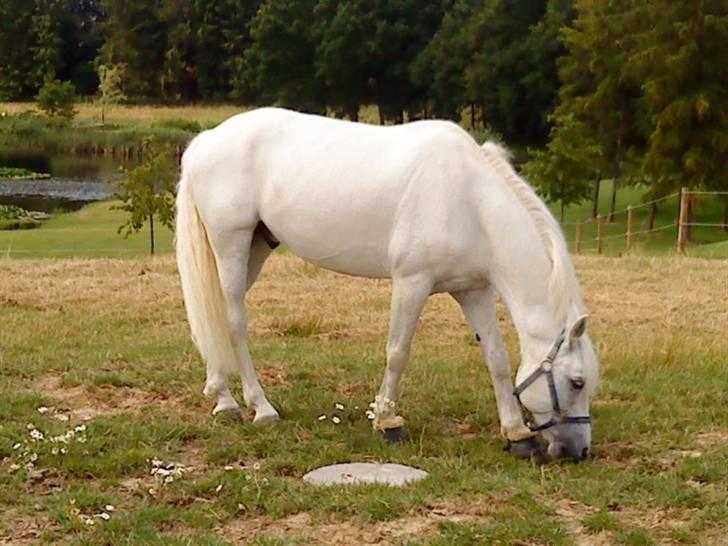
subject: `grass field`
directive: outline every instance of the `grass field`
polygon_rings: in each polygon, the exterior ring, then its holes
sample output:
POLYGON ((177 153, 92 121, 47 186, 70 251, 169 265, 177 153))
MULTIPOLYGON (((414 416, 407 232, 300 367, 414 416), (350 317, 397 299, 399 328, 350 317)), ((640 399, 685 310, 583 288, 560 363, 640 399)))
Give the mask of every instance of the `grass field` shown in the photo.
MULTIPOLYGON (((250 109, 249 107, 230 104, 172 106, 154 105, 115 105, 107 107, 105 111, 105 122, 112 125, 135 125, 148 127, 160 121, 181 119, 196 122, 205 127, 215 125, 234 115, 250 109)), ((100 122, 101 112, 99 106, 89 103, 78 103, 76 107, 78 112, 75 118, 75 123, 81 125, 100 122)), ((35 103, 0 102, 0 112, 6 112, 14 115, 29 111, 37 111, 35 103)), ((377 123, 379 118, 375 106, 363 106, 360 115, 362 121, 377 123)))
MULTIPOLYGON (((117 233, 118 227, 125 222, 127 213, 119 210, 111 210, 114 202, 98 202, 84 207, 80 210, 69 213, 56 214, 39 228, 32 230, 0 231, 0 256, 9 257, 67 257, 71 256, 88 257, 120 257, 143 256, 149 253, 149 234, 147 225, 139 232, 131 235, 126 239, 117 233)), ((172 249, 173 232, 156 222, 155 248, 158 253, 169 253, 172 249)))
MULTIPOLYGON (((468 545, 477 544, 579 545, 726 544, 728 473, 728 402, 725 385, 728 315, 725 302, 728 261, 665 257, 577 258, 576 263, 592 316, 591 331, 602 360, 604 380, 591 409, 595 420, 593 455, 586 463, 536 466, 503 453, 491 385, 473 340, 453 302, 443 295, 431 299, 421 320, 404 386, 401 408, 408 421, 409 439, 400 445, 388 445, 372 432, 364 412, 381 379, 390 283, 353 279, 317 270, 282 252, 275 253, 250 295, 252 352, 267 392, 286 420, 274 428, 215 421, 209 415, 212 403, 202 397, 204 369, 189 340, 175 268, 170 256, 153 259, 0 260, 0 543, 105 545, 336 544, 468 545), (428 470, 430 479, 400 489, 372 486, 317 488, 300 481, 304 473, 321 465, 346 461, 400 462, 428 470)), ((503 324, 510 349, 515 350, 516 339, 506 320, 503 324)))
MULTIPOLYGON (((126 239, 117 234, 117 229, 125 220, 124 212, 111 210, 112 202, 99 202, 72 213, 57 215, 38 229, 26 231, 0 231, 0 256, 11 257, 104 257, 143 256, 149 252, 148 227, 126 239)), ((707 258, 728 258, 728 233, 716 228, 696 228, 694 234, 695 241, 688 247, 688 255, 707 258)), ((636 236, 631 254, 644 255, 676 255, 676 232, 674 227, 651 234, 636 236)), ((614 256, 624 254, 624 237, 614 235, 626 232, 626 216, 618 215, 614 224, 605 225, 605 234, 611 238, 605 240, 604 254, 614 256)), ((717 200, 704 199, 695 211, 696 222, 722 222, 722 211, 717 200)), ((589 203, 567 208, 564 230, 573 252, 574 221, 588 217, 591 209, 589 203)), ((157 226, 156 244, 158 253, 170 252, 172 248, 172 232, 161 226, 157 226)), ((657 228, 674 222, 677 203, 672 199, 662 206, 656 224, 657 228)), ((619 209, 624 209, 629 204, 639 204, 641 197, 639 189, 629 188, 619 194, 619 209)), ((582 252, 586 254, 596 254, 594 227, 592 223, 585 228, 582 252)), ((647 212, 644 208, 636 217, 636 224, 643 227, 647 212)), ((600 210, 606 212, 608 208, 608 191, 604 191, 600 210)), ((609 183, 604 184, 609 190, 609 183)))
MULTIPOLYGON (((607 255, 616 256, 625 253, 625 234, 627 230, 627 214, 626 210, 629 205, 635 207, 634 218, 634 232, 648 229, 649 206, 642 206, 645 187, 625 187, 618 190, 616 208, 617 214, 613 223, 603 223, 603 252, 607 255)), ((678 214, 679 196, 676 195, 659 203, 654 232, 634 235, 632 253, 653 255, 658 254, 676 254, 677 228, 676 223, 678 214)), ((688 247, 688 255, 709 258, 728 258, 728 232, 716 227, 694 227, 691 241, 688 247)), ((693 222, 718 224, 723 222, 723 207, 721 201, 715 196, 702 195, 694 197, 693 222)), ((564 231, 573 252, 576 232, 575 222, 591 218, 592 201, 567 207, 564 219, 564 231)), ((582 250, 586 254, 595 254, 597 250, 596 233, 597 229, 595 221, 584 224, 582 250)), ((600 193, 599 213, 606 216, 609 210, 612 186, 612 180, 607 180, 602 183, 602 189, 600 193)), ((554 214, 559 215, 558 203, 551 206, 554 214)))

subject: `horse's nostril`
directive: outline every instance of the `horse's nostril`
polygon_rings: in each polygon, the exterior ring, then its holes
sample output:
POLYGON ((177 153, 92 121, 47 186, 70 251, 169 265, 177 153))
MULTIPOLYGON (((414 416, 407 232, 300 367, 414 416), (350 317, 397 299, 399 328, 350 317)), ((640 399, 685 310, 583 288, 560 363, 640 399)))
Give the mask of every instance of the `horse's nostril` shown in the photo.
POLYGON ((586 446, 582 451, 581 456, 581 460, 583 460, 587 458, 589 449, 586 446))

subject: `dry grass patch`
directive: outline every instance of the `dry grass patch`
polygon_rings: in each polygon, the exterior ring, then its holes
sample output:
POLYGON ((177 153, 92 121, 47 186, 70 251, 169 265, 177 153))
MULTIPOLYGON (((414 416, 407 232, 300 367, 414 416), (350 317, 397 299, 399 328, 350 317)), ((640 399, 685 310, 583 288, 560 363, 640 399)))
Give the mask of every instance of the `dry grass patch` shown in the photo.
MULTIPOLYGON (((6 386, 0 440, 0 529, 13 529, 13 518, 38 515, 32 527, 48 543, 114 544, 128 542, 143 530, 148 543, 160 543, 190 528, 215 545, 222 540, 239 543, 265 536, 295 543, 340 544, 460 543, 587 544, 670 542, 673 531, 691 535, 695 543, 718 543, 724 507, 726 429, 718 375, 728 353, 728 309, 725 302, 728 262, 675 258, 577 258, 575 262, 592 318, 589 328, 601 354, 604 380, 594 404, 594 458, 581 465, 552 465, 542 472, 501 452, 495 404, 478 349, 456 303, 447 295, 434 296, 427 304, 415 338, 412 363, 403 382, 403 408, 410 427, 410 439, 399 446, 386 446, 372 433, 364 412, 381 379, 391 291, 390 281, 358 279, 315 269, 286 252, 275 252, 249 295, 251 349, 263 385, 286 419, 279 427, 255 427, 248 423, 224 424, 209 417, 213 403, 201 397, 205 370, 191 343, 173 257, 124 260, 0 260, 0 377, 6 386), (309 488, 297 478, 318 465, 349 461, 400 462, 428 470, 434 479, 395 491, 362 489, 337 494, 309 488), (75 446, 66 459, 41 450, 35 470, 45 472, 37 482, 21 468, 10 475, 9 464, 22 462, 12 444, 28 440, 27 422, 56 434, 88 418, 88 443, 75 446), (100 521, 92 530, 67 517, 70 495, 86 503, 85 515, 107 502, 120 506, 108 528, 100 521), (157 485, 148 462, 155 458, 186 466, 181 479, 151 495, 147 491, 157 485), (316 420, 323 413, 331 416, 336 403, 346 404, 339 424, 316 420), (482 498, 485 491, 508 492, 502 499, 482 498), (47 403, 50 413, 39 416, 38 405, 47 403), (69 417, 68 424, 55 421, 55 413, 69 417)), ((517 337, 500 306, 508 347, 517 355, 517 337)), ((241 400, 238 381, 233 392, 241 400)))
POLYGON ((56 527, 45 517, 36 512, 31 514, 16 508, 7 508, 4 512, 0 524, 0 545, 15 546, 21 546, 37 544, 43 533, 56 527))
POLYGON ((584 518, 597 512, 597 509, 574 500, 565 498, 554 502, 555 510, 560 522, 572 535, 576 546, 612 546, 614 543, 611 538, 611 534, 604 530, 595 533, 588 530, 583 524, 584 518))
MULTIPOLYGON (((231 116, 250 109, 234 105, 224 105, 206 106, 202 105, 186 106, 155 106, 133 105, 106 105, 105 110, 105 117, 106 123, 111 125, 116 124, 126 125, 133 123, 148 125, 161 120, 170 119, 183 119, 189 121, 195 121, 204 126, 221 122, 231 116)), ((75 105, 78 112, 75 118, 80 121, 100 122, 101 110, 99 106, 87 103, 79 103, 75 105)), ((38 111, 34 103, 12 102, 0 102, 0 110, 14 115, 29 111, 38 111)))
POLYGON ((145 410, 152 408, 157 411, 170 416, 178 414, 183 405, 182 400, 166 398, 158 393, 148 392, 138 388, 125 386, 109 385, 92 386, 84 385, 65 386, 61 374, 47 374, 39 376, 33 383, 33 390, 45 396, 59 401, 60 405, 49 409, 57 415, 65 415, 71 423, 85 422, 101 416, 110 416, 127 413, 133 416, 138 416, 145 410))
POLYGON ((387 521, 366 521, 360 518, 345 519, 327 518, 304 512, 288 516, 277 520, 266 517, 254 518, 236 518, 217 528, 216 532, 227 540, 237 544, 250 542, 263 537, 324 546, 349 546, 354 544, 364 546, 386 546, 403 545, 415 539, 422 540, 436 536, 440 524, 451 523, 474 525, 486 525, 493 520, 491 501, 477 498, 467 502, 462 500, 452 501, 444 500, 429 506, 420 513, 387 521))

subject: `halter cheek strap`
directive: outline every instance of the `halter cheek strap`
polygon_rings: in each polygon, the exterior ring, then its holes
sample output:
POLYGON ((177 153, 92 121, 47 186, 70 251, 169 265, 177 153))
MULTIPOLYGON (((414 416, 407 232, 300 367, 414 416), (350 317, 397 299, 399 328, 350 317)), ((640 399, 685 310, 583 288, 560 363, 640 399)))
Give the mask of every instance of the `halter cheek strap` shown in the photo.
POLYGON ((528 428, 533 432, 538 432, 544 430, 561 423, 575 423, 586 424, 591 423, 591 416, 569 416, 563 414, 560 405, 557 391, 553 375, 553 363, 559 351, 565 340, 565 330, 562 330, 556 340, 546 357, 536 369, 513 390, 513 394, 518 401, 522 409, 526 410, 520 398, 521 393, 538 379, 542 375, 546 375, 552 405, 553 417, 546 422, 540 425, 533 423, 527 423, 528 428))

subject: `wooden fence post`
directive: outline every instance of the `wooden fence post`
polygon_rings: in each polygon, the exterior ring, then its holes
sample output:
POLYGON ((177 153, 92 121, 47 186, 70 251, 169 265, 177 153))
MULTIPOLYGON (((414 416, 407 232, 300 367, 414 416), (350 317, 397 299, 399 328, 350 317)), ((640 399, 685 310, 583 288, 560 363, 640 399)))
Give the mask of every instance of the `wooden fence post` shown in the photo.
POLYGON ((575 254, 579 254, 581 250, 582 237, 583 231, 583 226, 582 221, 578 220, 576 223, 575 249, 575 254))
POLYGON ((627 210, 627 221, 626 244, 626 251, 630 251, 632 244, 633 220, 633 209, 632 205, 628 205, 627 210))
POLYGON ((601 256, 603 248, 602 241, 602 233, 603 217, 600 213, 597 216, 597 253, 601 256))
POLYGON ((682 187, 680 195, 680 206, 679 215, 678 232, 677 249, 679 254, 685 254, 687 243, 687 230, 689 203, 689 193, 685 187, 682 187))

